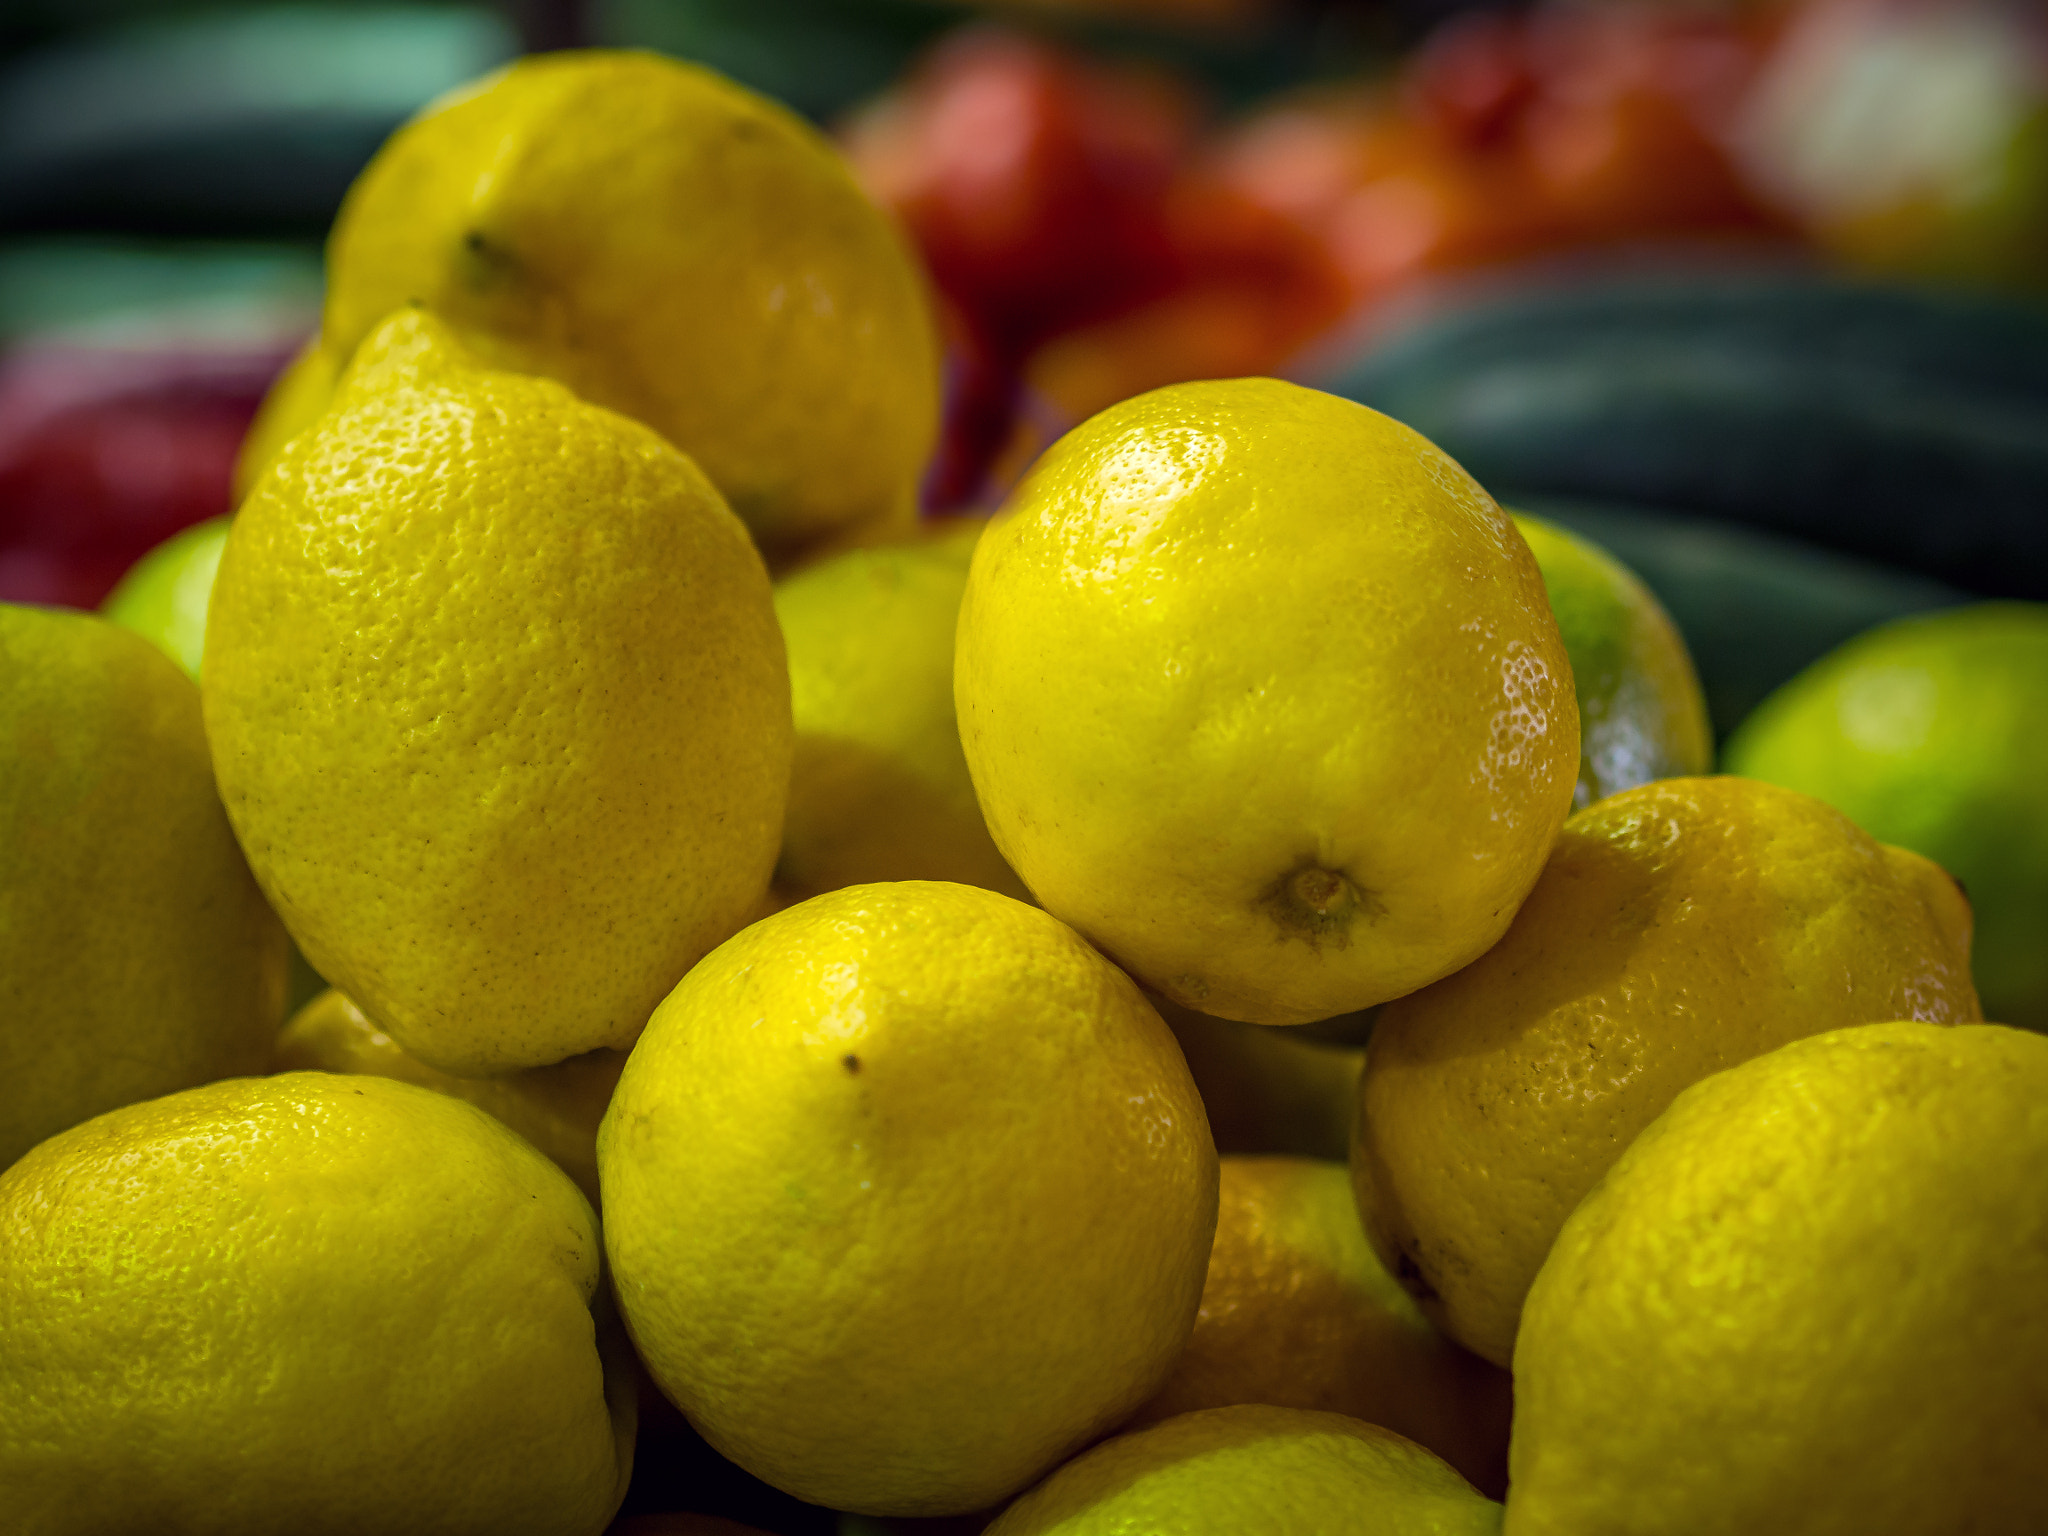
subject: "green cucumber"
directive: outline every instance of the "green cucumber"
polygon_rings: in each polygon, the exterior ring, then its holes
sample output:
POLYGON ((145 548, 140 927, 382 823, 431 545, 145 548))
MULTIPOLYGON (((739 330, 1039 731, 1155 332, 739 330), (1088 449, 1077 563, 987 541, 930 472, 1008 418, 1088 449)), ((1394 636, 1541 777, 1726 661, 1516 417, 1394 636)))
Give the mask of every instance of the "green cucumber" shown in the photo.
POLYGON ((1804 273, 1696 271, 1542 282, 1440 314, 1389 338, 1323 384, 1415 426, 1505 500, 1519 504, 1543 494, 1624 502, 1719 518, 1798 538, 1986 594, 2048 599, 2048 308, 1985 296, 1869 285, 1804 273))
POLYGON ((1569 498, 1515 497, 1508 504, 1552 520, 1598 543, 1638 575, 1670 613, 1692 654, 1718 742, 1726 737, 1767 694, 1848 638, 1891 618, 1967 601, 1969 595, 1953 587, 1777 535, 1666 511, 1569 498))

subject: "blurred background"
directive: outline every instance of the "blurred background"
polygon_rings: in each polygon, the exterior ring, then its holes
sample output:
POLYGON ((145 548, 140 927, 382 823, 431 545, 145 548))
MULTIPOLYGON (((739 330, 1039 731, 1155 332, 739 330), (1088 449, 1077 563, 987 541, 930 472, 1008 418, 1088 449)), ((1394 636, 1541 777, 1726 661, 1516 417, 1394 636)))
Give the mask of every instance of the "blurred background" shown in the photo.
POLYGON ((931 267, 950 336, 948 432, 926 489, 933 510, 987 506, 1051 435, 1114 400, 1176 379, 1273 372, 1344 390, 1435 436, 1498 494, 1590 530, 1646 575, 1695 643, 1722 731, 1798 664, 1878 618, 1971 595, 2048 596, 2048 327, 2048 22, 2040 5, 1982 0, 1538 0, 1042 0, 988 7, 934 0, 504 0, 499 4, 230 4, 152 0, 11 0, 0 15, 0 598, 94 606, 135 558, 179 528, 227 511, 234 448, 270 378, 317 321, 321 238, 352 177, 391 129, 434 97, 524 51, 587 44, 646 46, 707 62, 795 106, 841 140, 865 181, 906 222, 931 267))
MULTIPOLYGON (((1769 693, 1844 642, 1888 621, 1991 599, 2024 600, 2033 639, 1938 666, 1855 694, 1845 723, 1925 773, 1906 801, 1959 806, 1925 837, 1860 820, 1965 874, 2009 961, 2002 1016, 2048 1028, 2048 665, 2048 569, 2048 6, 2029 0, 1027 0, 503 0, 503 4, 229 3, 182 0, 0 0, 0 600, 98 607, 138 558, 181 530, 230 512, 235 452, 272 378, 319 323, 322 238, 353 177, 392 129, 436 97, 524 52, 585 45, 644 46, 707 63, 794 106, 839 140, 871 192, 900 216, 930 269, 948 340, 946 432, 924 488, 929 512, 986 510, 1053 436, 1120 398, 1181 379, 1277 373, 1383 408, 1438 441, 1504 502, 1592 536, 1644 578, 1692 648, 1717 738, 1727 738, 1769 693), (1934 690, 1974 679, 2003 687, 1930 736, 1934 690)), ((669 1454, 645 1458, 629 1509, 662 1509, 674 1488, 780 1532, 881 1530, 797 1505, 723 1464, 651 1398, 669 1454)))

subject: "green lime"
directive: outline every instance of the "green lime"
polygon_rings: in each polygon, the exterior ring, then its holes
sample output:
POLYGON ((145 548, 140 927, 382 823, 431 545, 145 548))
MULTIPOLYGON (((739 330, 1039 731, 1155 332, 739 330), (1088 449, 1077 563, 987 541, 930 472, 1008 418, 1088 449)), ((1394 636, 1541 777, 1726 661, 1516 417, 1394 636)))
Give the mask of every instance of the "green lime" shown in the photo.
POLYGON ((1880 840, 1904 846, 1940 863, 1964 884, 1975 910, 1974 973, 1987 1019, 2048 1030, 2048 729, 2048 604, 1997 601, 1897 619, 1850 640, 1773 693, 1732 736, 1724 752, 1724 770, 1802 790, 1834 805, 1880 840))
POLYGON ((150 640, 196 681, 199 675, 209 600, 232 518, 222 516, 189 527, 153 548, 132 566, 102 604, 101 612, 109 620, 150 640))

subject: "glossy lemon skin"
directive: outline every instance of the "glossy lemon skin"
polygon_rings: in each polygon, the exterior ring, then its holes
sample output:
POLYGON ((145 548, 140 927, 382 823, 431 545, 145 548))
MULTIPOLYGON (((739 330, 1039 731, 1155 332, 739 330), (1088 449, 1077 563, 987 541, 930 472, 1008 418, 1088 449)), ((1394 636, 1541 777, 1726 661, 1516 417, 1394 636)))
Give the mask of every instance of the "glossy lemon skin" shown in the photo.
POLYGON ((350 189, 329 241, 324 345, 345 358, 387 313, 412 302, 432 308, 493 365, 558 378, 581 396, 647 423, 696 459, 766 549, 779 555, 834 537, 908 527, 938 422, 938 350, 924 279, 901 232, 864 194, 832 144, 791 112, 710 70, 649 52, 573 49, 531 56, 438 102, 392 137, 350 189))
POLYGON ((1599 802, 1569 821, 1542 879, 1501 943, 1464 972, 1382 1009, 1364 1072, 1352 1165, 1362 1214, 1376 1247, 1448 1334, 1497 1364, 1509 1363, 1523 1297, 1566 1216, 1640 1130, 1697 1079, 1806 1035, 1893 1016, 1957 1023, 1982 1017, 1969 975, 1969 908, 1951 878, 1917 854, 1879 844, 1820 801, 1756 781, 1714 777, 1658 781, 1599 802))
POLYGON ((236 516, 211 599, 203 687, 207 730, 223 801, 257 877, 313 966, 420 1060, 460 1075, 506 1072, 629 1043, 683 970, 745 922, 768 883, 787 789, 790 731, 786 672, 765 570, 743 529, 691 461, 642 425, 578 400, 554 381, 478 369, 431 316, 405 310, 364 347, 329 414, 288 446, 236 516))
POLYGON ((697 966, 659 1009, 630 1059, 598 1137, 607 1245, 622 1312, 651 1375, 714 1447, 752 1473, 807 1501, 867 1514, 958 1514, 993 1506, 1129 1415, 1166 1377, 1192 1325, 1215 1223, 1217 1164, 1199 1099, 1169 1033, 1132 983, 1061 923, 1032 907, 975 887, 901 881, 830 892, 756 923, 697 966))
POLYGON ((480 1110, 406 1083, 301 1072, 225 1081, 115 1111, 50 1139, 0 1177, 0 1488, 7 1489, 8 1530, 21 1536, 99 1536, 112 1531, 202 1531, 227 1536, 348 1536, 367 1531, 598 1536, 624 1494, 634 1438, 630 1364, 599 1352, 600 1247, 592 1210, 558 1169, 480 1110))
POLYGON ((94 615, 0 603, 0 1020, 0 1168, 44 1138, 107 1110, 222 1078, 266 1070, 285 1006, 288 941, 244 861, 214 786, 196 688, 177 666, 141 637, 94 615))
POLYGON ((1043 457, 977 546, 960 620, 955 686, 963 745, 994 840, 1037 898, 1168 999, 1216 1016, 1270 1024, 1321 1020, 1406 993, 1476 958, 1503 930, 1536 877, 1570 803, 1580 749, 1570 672, 1535 561, 1510 520, 1468 476, 1418 434, 1359 405, 1271 379, 1176 385, 1112 407, 1067 435, 1043 457))
POLYGON ((1515 1357, 1517 1398, 1507 1536, 1732 1536, 1763 1530, 1794 1536, 1949 1531, 2018 1536, 2048 1527, 2041 1449, 2048 1436, 2048 1327, 2038 1301, 2048 1290, 2048 1197, 2037 1174, 2048 1154, 2048 1039, 2004 1026, 1873 1023, 1803 1039, 1698 1082, 1642 1133, 1568 1221, 1532 1289, 1515 1357))
POLYGON ((1500 1530, 1501 1507, 1479 1494, 1432 1454, 1386 1429, 1338 1414, 1245 1404, 1189 1413, 1106 1442, 1066 1465, 1006 1511, 988 1530, 988 1536, 1117 1536, 1137 1532, 1200 1536, 1489 1536, 1500 1530))

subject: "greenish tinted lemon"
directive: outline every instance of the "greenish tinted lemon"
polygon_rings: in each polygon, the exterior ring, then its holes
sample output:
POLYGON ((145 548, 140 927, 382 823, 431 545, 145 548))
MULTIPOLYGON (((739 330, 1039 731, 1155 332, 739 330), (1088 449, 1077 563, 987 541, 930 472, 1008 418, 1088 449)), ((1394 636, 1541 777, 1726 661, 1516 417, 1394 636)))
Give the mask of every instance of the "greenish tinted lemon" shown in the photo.
POLYGON ((1536 557, 1571 666, 1579 712, 1581 754, 1573 808, 1652 780, 1705 773, 1712 766, 1712 735, 1705 702, 1689 652, 1674 623, 1642 581, 1598 545, 1541 518, 1517 512, 1514 520, 1536 557))
POLYGON ((1334 1413, 1244 1404, 1185 1414, 1098 1445, 1015 1502, 988 1530, 988 1536, 1331 1536, 1493 1536, 1500 1528, 1501 1506, 1481 1495, 1438 1458, 1391 1431, 1334 1413))
POLYGON ((149 552, 128 571, 100 608, 105 617, 153 642, 196 681, 199 676, 210 596, 231 521, 223 516, 203 522, 178 533, 149 552))
POLYGON ((278 1037, 275 1068, 280 1071, 313 1070, 384 1077, 421 1086, 476 1105, 513 1130, 565 1171, 595 1205, 599 1199, 594 1137, 626 1059, 623 1052, 599 1049, 549 1065, 491 1077, 460 1077, 427 1065, 399 1046, 342 993, 328 988, 294 1014, 278 1037))
POLYGON ((982 886, 1028 900, 1028 893, 996 849, 979 807, 959 739, 953 699, 954 636, 971 554, 984 524, 978 517, 941 527, 921 540, 850 551, 818 561, 777 583, 774 600, 787 648, 795 739, 790 795, 775 883, 778 893, 794 901, 849 885, 904 879, 946 880, 982 886))
POLYGON ((0 1167, 45 1137, 106 1110, 225 1077, 265 1070, 285 1004, 287 949, 285 934, 252 877, 215 790, 196 688, 169 659, 141 638, 96 616, 0 604, 0 1033, 0 1167))
POLYGON ((1975 913, 1973 966, 1986 1017, 2001 1022, 2048 1030, 2048 605, 2005 601, 1948 609, 1894 621, 1847 642, 1775 692, 1740 726, 1723 751, 1726 770, 1801 790, 1830 803, 1882 841, 1913 849, 1943 866, 1965 885, 1975 913))

